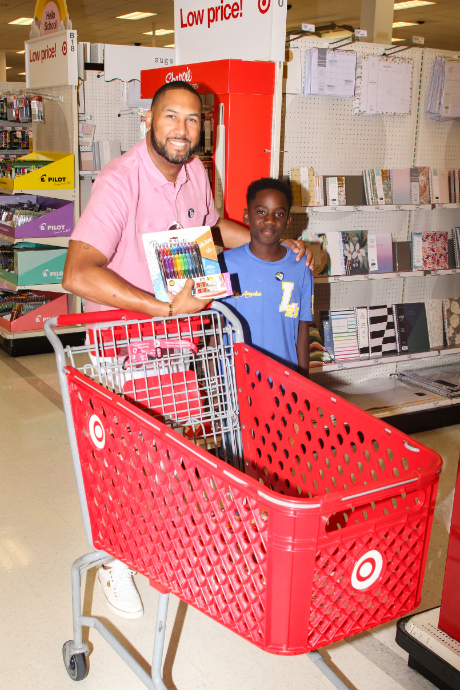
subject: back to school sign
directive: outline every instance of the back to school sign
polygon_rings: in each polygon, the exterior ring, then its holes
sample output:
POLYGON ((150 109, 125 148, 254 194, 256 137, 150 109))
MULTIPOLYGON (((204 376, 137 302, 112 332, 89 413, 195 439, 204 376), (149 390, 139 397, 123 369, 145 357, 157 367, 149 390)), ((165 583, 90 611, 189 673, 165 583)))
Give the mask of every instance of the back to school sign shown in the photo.
POLYGON ((180 64, 225 59, 266 60, 283 61, 285 53, 286 9, 286 0, 235 0, 231 3, 224 0, 175 0, 175 29, 176 63, 180 64))

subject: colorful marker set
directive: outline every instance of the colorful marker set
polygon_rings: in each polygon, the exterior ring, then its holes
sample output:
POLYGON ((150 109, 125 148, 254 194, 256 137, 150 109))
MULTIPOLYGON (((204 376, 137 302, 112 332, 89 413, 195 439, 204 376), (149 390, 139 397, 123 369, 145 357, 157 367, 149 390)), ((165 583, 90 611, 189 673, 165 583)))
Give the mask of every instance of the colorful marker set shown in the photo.
POLYGON ((161 268, 162 275, 165 282, 171 279, 180 279, 197 278, 205 276, 200 250, 197 241, 185 244, 176 240, 169 243, 156 244, 155 249, 158 262, 161 268))
POLYGON ((192 293, 198 298, 209 301, 232 294, 230 278, 226 272, 221 274, 210 226, 191 228, 181 228, 163 232, 145 233, 142 237, 155 297, 161 301, 171 301, 184 286, 187 279, 193 279, 194 283, 192 293))

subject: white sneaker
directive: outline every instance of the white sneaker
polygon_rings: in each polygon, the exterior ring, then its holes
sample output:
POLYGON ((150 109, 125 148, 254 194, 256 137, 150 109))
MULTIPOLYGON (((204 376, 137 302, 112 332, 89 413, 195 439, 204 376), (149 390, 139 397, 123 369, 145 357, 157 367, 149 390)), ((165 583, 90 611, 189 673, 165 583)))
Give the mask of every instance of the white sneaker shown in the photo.
POLYGON ((136 619, 143 616, 143 605, 133 579, 134 572, 130 570, 127 566, 116 559, 110 567, 101 566, 98 570, 98 580, 107 602, 109 609, 121 617, 129 619, 136 619))

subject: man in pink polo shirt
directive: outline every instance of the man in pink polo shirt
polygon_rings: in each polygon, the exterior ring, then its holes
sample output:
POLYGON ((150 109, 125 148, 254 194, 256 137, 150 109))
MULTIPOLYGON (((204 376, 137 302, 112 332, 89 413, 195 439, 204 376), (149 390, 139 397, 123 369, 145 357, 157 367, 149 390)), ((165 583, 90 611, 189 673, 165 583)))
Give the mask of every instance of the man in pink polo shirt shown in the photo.
MULTIPOLYGON (((192 295, 193 280, 189 279, 180 293, 169 304, 155 299, 142 239, 144 233, 166 230, 175 223, 183 227, 212 226, 216 244, 233 249, 250 241, 250 235, 247 229, 227 219, 220 218, 215 208, 207 174, 200 160, 192 155, 199 145, 201 132, 201 99, 194 88, 184 81, 164 84, 156 93, 146 119, 148 132, 146 138, 125 154, 104 167, 93 186, 91 197, 71 237, 64 271, 63 288, 86 299, 86 312, 118 308, 163 317, 201 311, 207 304, 192 295)), ((125 618, 137 618, 143 615, 143 607, 129 568, 114 560, 99 569, 98 578, 110 609, 125 618)), ((285 244, 301 257, 306 253, 303 241, 285 240, 285 244)), ((312 255, 307 251, 307 265, 313 266, 312 255)))

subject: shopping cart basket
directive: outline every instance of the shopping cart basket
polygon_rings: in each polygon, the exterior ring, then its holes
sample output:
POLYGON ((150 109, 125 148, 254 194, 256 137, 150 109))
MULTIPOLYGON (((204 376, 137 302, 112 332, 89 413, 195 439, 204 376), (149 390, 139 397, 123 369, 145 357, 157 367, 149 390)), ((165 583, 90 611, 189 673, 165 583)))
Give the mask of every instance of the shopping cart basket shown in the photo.
POLYGON ((441 460, 434 452, 241 342, 241 326, 223 305, 213 303, 213 309, 194 317, 151 319, 122 311, 51 318, 44 327, 55 350, 87 541, 99 551, 82 557, 72 565, 74 639, 64 645, 64 660, 70 676, 79 681, 86 673, 87 646, 82 639, 82 626, 96 627, 148 687, 165 689, 160 672, 169 591, 266 651, 285 655, 302 654, 405 614, 419 604, 441 460), (147 577, 160 594, 151 678, 98 619, 81 615, 80 573, 113 556, 147 577), (95 322, 86 346, 63 349, 53 326, 95 322))

